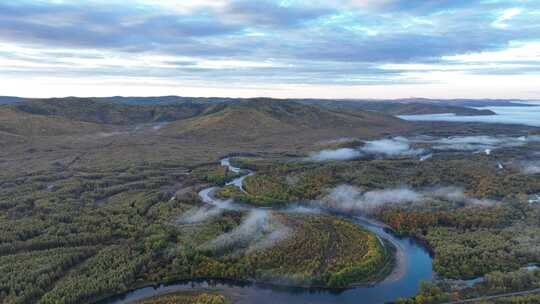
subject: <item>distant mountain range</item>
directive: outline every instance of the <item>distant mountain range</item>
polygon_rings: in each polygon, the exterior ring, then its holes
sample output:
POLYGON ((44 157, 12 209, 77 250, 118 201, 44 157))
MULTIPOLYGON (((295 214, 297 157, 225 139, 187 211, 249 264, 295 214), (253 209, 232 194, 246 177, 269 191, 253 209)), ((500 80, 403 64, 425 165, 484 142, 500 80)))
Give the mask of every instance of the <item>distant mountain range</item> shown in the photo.
POLYGON ((76 101, 88 104, 89 108, 84 110, 86 118, 92 116, 94 122, 120 124, 128 120, 139 121, 168 121, 197 115, 204 108, 202 105, 234 104, 253 101, 294 102, 299 104, 320 106, 328 109, 341 110, 356 110, 373 111, 391 115, 406 115, 452 113, 459 115, 495 115, 495 113, 487 109, 474 109, 479 107, 498 106, 528 106, 523 100, 513 99, 431 99, 423 98, 383 99, 379 100, 371 99, 346 100, 340 99, 335 100, 321 99, 282 99, 260 98, 185 97, 175 96, 143 97, 124 97, 120 96, 87 98, 68 97, 64 98, 34 99, 6 96, 0 96, 0 104, 11 104, 24 111, 36 114, 46 113, 57 114, 77 119, 77 107, 66 107, 70 103, 76 101), (151 108, 158 105, 169 107, 151 108), (137 106, 127 108, 126 105, 137 106))
POLYGON ((277 142, 301 134, 304 139, 312 138, 314 142, 323 138, 334 136, 340 137, 354 135, 368 137, 382 134, 391 131, 406 129, 414 124, 383 113, 351 109, 347 110, 333 109, 312 105, 264 99, 216 103, 206 102, 182 102, 170 104, 131 104, 83 98, 59 98, 61 99, 29 100, 0 106, 0 135, 9 136, 30 136, 41 135, 46 136, 70 134, 95 134, 99 132, 115 132, 129 130, 136 130, 138 126, 151 124, 159 127, 161 135, 178 138, 194 138, 198 140, 212 140, 249 141, 275 138, 277 142))
POLYGON ((7 104, 19 102, 24 100, 24 98, 17 97, 5 96, 0 96, 0 104, 7 104))
MULTIPOLYGON (((473 107, 496 106, 520 105, 528 100, 516 99, 440 99, 418 98, 412 98, 390 99, 318 99, 314 98, 300 99, 285 99, 290 101, 294 101, 302 103, 351 102, 371 103, 376 102, 405 103, 423 103, 473 107)), ((216 97, 186 97, 170 95, 171 96, 131 97, 120 96, 104 97, 90 97, 89 99, 104 101, 118 102, 128 104, 162 104, 182 102, 224 103, 255 99, 272 99, 274 98, 238 98, 216 97)), ((0 104, 19 102, 28 98, 9 96, 0 96, 0 104)), ((66 97, 64 98, 53 98, 56 99, 73 99, 78 97, 66 97)), ((283 99, 274 99, 276 100, 285 100, 283 99)))

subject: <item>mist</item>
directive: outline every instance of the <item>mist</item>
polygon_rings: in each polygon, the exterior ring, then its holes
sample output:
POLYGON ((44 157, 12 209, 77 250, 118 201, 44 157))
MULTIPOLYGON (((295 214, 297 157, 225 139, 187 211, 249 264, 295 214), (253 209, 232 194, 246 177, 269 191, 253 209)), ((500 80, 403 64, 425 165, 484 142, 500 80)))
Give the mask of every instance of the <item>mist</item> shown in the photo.
POLYGON ((420 156, 419 161, 423 162, 432 158, 433 156, 433 154, 431 153, 428 154, 420 156))
POLYGON ((497 106, 493 107, 485 107, 482 109, 488 109, 493 111, 498 115, 484 115, 462 116, 451 113, 435 114, 405 115, 401 115, 397 117, 407 120, 416 121, 439 121, 462 122, 475 122, 507 124, 519 124, 540 127, 540 120, 538 119, 540 112, 540 107, 536 106, 527 107, 515 106, 497 106))
POLYGON ((387 204, 398 204, 410 202, 419 202, 423 201, 423 196, 420 194, 408 188, 403 187, 399 188, 362 192, 359 188, 348 185, 340 185, 332 190, 322 201, 322 206, 343 212, 370 212, 377 208, 387 204))
POLYGON ((491 200, 483 199, 478 199, 467 196, 463 188, 450 186, 448 187, 440 187, 431 189, 424 192, 427 197, 436 198, 455 203, 459 203, 463 204, 485 206, 491 206, 497 204, 497 202, 491 200))
POLYGON ((117 136, 124 136, 129 135, 129 132, 117 131, 113 131, 111 132, 100 132, 96 134, 97 137, 102 138, 107 138, 117 136))
POLYGON ((152 130, 155 131, 157 131, 161 129, 167 125, 169 123, 165 122, 161 122, 163 123, 158 123, 152 126, 152 130))
POLYGON ((403 187, 386 189, 363 192, 358 188, 350 185, 341 185, 331 190, 320 202, 314 202, 315 205, 341 212, 354 212, 369 213, 374 211, 381 207, 388 205, 413 204, 426 202, 430 200, 441 200, 453 203, 483 206, 491 206, 497 203, 489 200, 483 200, 469 197, 462 188, 454 187, 441 187, 417 191, 407 187, 403 187))
POLYGON ((314 152, 309 155, 308 160, 320 162, 324 161, 337 160, 349 160, 358 158, 362 156, 361 152, 355 149, 349 148, 340 148, 342 149, 330 150, 323 150, 318 152, 314 152))
POLYGON ((520 166, 521 172, 525 174, 540 174, 540 161, 525 161, 527 162, 522 162, 520 166))
POLYGON ((489 154, 494 150, 499 148, 518 147, 523 146, 530 142, 538 142, 540 139, 538 136, 530 136, 514 137, 502 136, 498 137, 488 136, 458 136, 456 137, 451 137, 426 141, 425 142, 434 144, 433 149, 440 150, 470 151, 484 151, 489 154))
POLYGON ((317 152, 311 153, 308 160, 315 161, 344 160, 356 159, 368 155, 381 156, 385 157, 418 155, 423 153, 424 149, 413 149, 409 140, 403 137, 396 137, 389 139, 382 139, 365 142, 365 145, 356 149, 348 148, 344 148, 332 150, 324 150, 317 152))
POLYGON ((418 137, 409 139, 404 137, 398 137, 374 140, 365 142, 364 146, 355 149, 351 148, 344 148, 332 150, 324 150, 311 153, 307 160, 320 162, 334 160, 350 160, 359 158, 365 156, 394 157, 399 156, 413 156, 420 155, 420 161, 424 161, 434 156, 430 152, 434 150, 445 151, 461 151, 482 152, 490 155, 492 151, 500 148, 517 147, 523 146, 531 142, 540 142, 540 136, 526 136, 518 137, 500 136, 496 137, 492 136, 481 135, 479 136, 457 136, 444 138, 422 137, 418 137), (416 143, 430 146, 426 149, 413 147, 416 143))
POLYGON ((186 211, 177 221, 178 224, 194 224, 204 222, 210 219, 222 214, 225 209, 212 206, 203 206, 205 207, 196 208, 186 211))
POLYGON ((213 187, 200 191, 199 196, 203 202, 207 204, 207 205, 200 207, 191 209, 185 212, 180 217, 177 221, 177 223, 182 224, 194 224, 203 222, 220 215, 226 210, 242 210, 243 208, 234 204, 233 200, 223 200, 212 198, 211 195, 218 187, 213 187))
POLYGON ((391 139, 383 139, 371 141, 366 142, 366 143, 360 150, 365 153, 374 155, 395 156, 404 156, 417 155, 423 153, 422 149, 413 149, 409 140, 403 137, 395 137, 391 139))
POLYGON ((318 214, 322 213, 322 210, 318 208, 314 208, 313 206, 297 205, 293 205, 291 206, 290 206, 286 209, 285 210, 286 213, 301 214, 318 214))
POLYGON ((285 239, 291 234, 291 230, 283 225, 273 216, 271 211, 260 209, 253 209, 248 214, 241 224, 230 232, 221 235, 203 245, 203 248, 212 250, 245 248, 249 252, 264 249, 272 246, 277 242, 285 239))

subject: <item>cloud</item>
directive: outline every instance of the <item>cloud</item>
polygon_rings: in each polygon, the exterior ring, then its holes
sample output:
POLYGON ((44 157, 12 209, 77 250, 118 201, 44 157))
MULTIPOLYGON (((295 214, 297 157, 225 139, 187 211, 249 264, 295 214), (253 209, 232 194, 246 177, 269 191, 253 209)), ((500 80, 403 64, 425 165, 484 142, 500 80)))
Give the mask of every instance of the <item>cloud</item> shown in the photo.
POLYGON ((540 161, 525 161, 521 163, 520 166, 521 171, 525 174, 540 174, 540 161))
POLYGON ((462 188, 450 186, 448 187, 441 187, 428 190, 424 192, 427 197, 439 198, 449 202, 465 204, 471 205, 486 206, 492 206, 498 203, 491 200, 484 199, 480 199, 472 198, 467 196, 462 188))
POLYGON ((446 138, 423 141, 434 144, 432 148, 439 150, 473 151, 490 151, 501 148, 516 147, 523 146, 530 142, 538 142, 540 139, 535 136, 521 137, 516 137, 500 136, 496 137, 492 136, 455 136, 446 138))
POLYGON ((455 136, 443 138, 423 137, 410 138, 398 137, 369 141, 362 147, 358 149, 362 154, 380 155, 388 157, 399 156, 410 156, 423 154, 419 160, 424 161, 432 157, 434 153, 426 153, 430 150, 440 150, 483 152, 489 154, 494 150, 502 148, 519 147, 534 142, 540 142, 540 136, 531 135, 531 136, 512 137, 508 136, 493 136, 481 135, 479 136, 455 136), (426 149, 414 148, 415 144, 427 145, 426 149))
POLYGON ((191 209, 185 212, 177 221, 177 223, 182 224, 194 224, 204 222, 217 216, 222 214, 225 210, 225 209, 212 206, 205 206, 203 207, 191 209))
POLYGON ((305 22, 314 20, 324 16, 333 14, 335 11, 328 7, 308 5, 297 5, 285 2, 279 2, 267 0, 252 1, 248 0, 231 1, 227 9, 227 13, 245 22, 254 23, 258 25, 265 25, 275 27, 290 27, 305 22))
POLYGON ((503 11, 502 14, 491 24, 495 27, 502 28, 508 28, 509 26, 506 22, 513 18, 522 13, 522 9, 520 8, 513 8, 503 11))
POLYGON ((426 202, 430 200, 441 200, 453 203, 483 206, 491 206, 497 203, 489 200, 484 200, 468 197, 462 188, 454 187, 441 187, 419 191, 406 187, 384 189, 362 192, 359 188, 348 185, 341 185, 331 190, 320 202, 314 202, 314 205, 342 212, 351 212, 370 213, 385 205, 416 204, 426 202))
POLYGON ((307 160, 320 162, 324 161, 339 160, 349 160, 357 158, 363 154, 361 152, 355 149, 347 148, 341 148, 343 149, 329 150, 324 150, 317 152, 311 153, 307 160))
POLYGON ((413 203, 423 202, 424 198, 423 195, 405 187, 401 188, 379 190, 364 192, 354 186, 346 185, 340 185, 332 190, 322 201, 322 206, 344 212, 370 212, 384 205, 390 204, 413 203))
POLYGON ((479 136, 455 136, 443 138, 421 137, 412 138, 398 137, 374 140, 365 142, 364 146, 359 147, 355 149, 349 148, 345 148, 333 150, 325 150, 311 153, 307 160, 313 161, 346 160, 355 159, 371 155, 378 157, 419 156, 420 161, 424 161, 434 157, 432 152, 441 151, 470 151, 470 152, 491 154, 494 150, 503 148, 520 147, 533 142, 540 142, 540 136, 531 135, 518 137, 502 136, 493 136, 481 135, 479 136), (420 144, 426 146, 425 148, 416 148, 413 146, 420 144))
POLYGON ((203 248, 214 250, 234 250, 245 249, 249 252, 263 249, 271 247, 276 243, 288 237, 292 232, 290 229, 284 226, 278 221, 274 217, 269 210, 256 209, 252 209, 240 225, 230 232, 223 234, 203 245, 203 248))
POLYGON ((401 137, 396 137, 391 139, 384 139, 368 141, 360 150, 368 154, 389 156, 416 155, 423 153, 423 149, 416 149, 412 148, 410 143, 408 139, 401 137))
POLYGON ((285 212, 289 213, 304 214, 317 214, 322 213, 322 210, 315 208, 311 206, 296 205, 292 205, 285 209, 285 212))
POLYGON ((419 202, 423 200, 423 196, 420 194, 410 189, 404 188, 400 188, 396 189, 389 189, 370 191, 363 194, 364 201, 371 203, 375 205, 380 205, 392 203, 415 202, 419 202))
POLYGON ((208 36, 217 36, 231 33, 241 30, 241 26, 228 23, 220 22, 219 18, 204 14, 183 16, 171 14, 165 11, 149 11, 115 3, 105 6, 95 2, 84 2, 80 5, 56 3, 48 5, 42 2, 28 2, 21 4, 14 4, 4 1, 0 6, 0 39, 35 44, 97 49, 115 49, 129 52, 136 51, 140 52, 158 48, 192 44, 192 39, 208 36))
POLYGON ((204 203, 208 204, 201 207, 196 207, 187 211, 178 218, 177 223, 182 224, 195 224, 203 222, 211 219, 222 214, 225 210, 242 210, 243 208, 234 204, 233 200, 221 200, 213 197, 213 192, 218 188, 212 187, 203 190, 199 192, 199 196, 204 203))
POLYGON ((419 14, 428 14, 466 7, 473 7, 482 1, 476 0, 404 0, 346 0, 343 2, 351 7, 355 7, 363 9, 382 10, 397 12, 413 12, 419 14))
POLYGON ((382 139, 365 142, 365 145, 356 149, 348 148, 344 148, 332 150, 324 150, 311 153, 308 160, 315 161, 344 160, 349 160, 359 158, 367 155, 371 155, 387 157, 404 156, 409 156, 422 154, 425 150, 421 149, 416 149, 411 146, 411 142, 407 139, 403 137, 396 137, 388 139, 382 139))
MULTIPOLYGON (((488 52, 501 52, 518 43, 526 45, 540 38, 540 29, 534 21, 540 5, 530 1, 460 1, 350 0, 326 1, 271 0, 255 1, 240 0, 190 1, 171 0, 157 1, 153 0, 119 1, 88 0, 78 1, 26 0, 0 2, 0 45, 10 44, 10 51, 1 50, 0 66, 6 79, 15 79, 49 87, 47 82, 54 82, 59 87, 69 78, 93 80, 111 77, 120 82, 132 78, 154 83, 166 83, 168 88, 198 87, 203 88, 220 83, 223 87, 269 86, 276 91, 279 85, 311 85, 319 87, 325 85, 358 86, 389 85, 418 87, 439 84, 433 73, 448 74, 446 68, 463 62, 458 56, 472 56, 488 52), (383 66, 391 64, 427 64, 436 64, 433 68, 416 73, 409 69, 388 69, 383 66), (76 62, 84 59, 84 52, 97 52, 103 60, 81 65, 76 62), (14 47, 35 50, 35 57, 27 57, 14 47), (150 60, 155 55, 170 57, 165 60, 150 60), (238 63, 234 65, 220 64, 227 61, 238 63), (216 68, 208 69, 210 59, 216 68), (122 64, 119 57, 129 64, 122 64)), ((462 63, 459 72, 482 79, 488 75, 528 75, 531 79, 540 72, 533 59, 531 64, 522 60, 522 66, 495 66, 490 61, 471 66, 462 63)), ((454 79, 444 81, 448 85, 456 85, 454 79)), ((519 59, 514 53, 506 60, 519 59)))

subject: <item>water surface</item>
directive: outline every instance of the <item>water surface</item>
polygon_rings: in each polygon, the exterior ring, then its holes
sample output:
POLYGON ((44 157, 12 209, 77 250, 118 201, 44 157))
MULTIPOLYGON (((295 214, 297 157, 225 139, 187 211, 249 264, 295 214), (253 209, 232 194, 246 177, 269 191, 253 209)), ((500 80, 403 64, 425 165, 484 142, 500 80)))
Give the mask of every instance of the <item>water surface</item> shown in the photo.
MULTIPOLYGON (((402 297, 409 297, 417 294, 420 281, 433 279, 432 264, 432 259, 425 247, 411 238, 405 237, 401 238, 394 235, 381 223, 359 217, 352 217, 351 220, 374 233, 381 239, 387 240, 397 248, 397 267, 387 279, 369 286, 362 286, 344 290, 274 286, 241 282, 221 281, 199 281, 179 282, 175 284, 141 288, 120 296, 111 298, 103 302, 118 304, 128 303, 158 295, 174 292, 207 288, 224 293, 234 299, 235 303, 246 304, 269 304, 282 303, 315 304, 334 304, 383 303, 396 300, 402 297)), ((202 190, 199 194, 204 202, 212 205, 216 208, 227 208, 227 204, 233 203, 213 198, 212 193, 218 187, 212 187, 202 190)), ((220 162, 234 172, 240 172, 239 168, 231 166, 228 158, 220 162)), ((242 187, 242 180, 247 176, 245 175, 229 183, 242 187)), ((247 174, 254 174, 248 170, 247 174)))
POLYGON ((487 109, 496 113, 496 115, 464 116, 458 116, 452 113, 440 114, 405 115, 398 116, 399 118, 412 121, 435 121, 458 122, 474 122, 491 123, 514 124, 528 125, 529 126, 540 127, 540 103, 531 103, 530 106, 504 106, 486 107, 476 108, 479 109, 487 109))

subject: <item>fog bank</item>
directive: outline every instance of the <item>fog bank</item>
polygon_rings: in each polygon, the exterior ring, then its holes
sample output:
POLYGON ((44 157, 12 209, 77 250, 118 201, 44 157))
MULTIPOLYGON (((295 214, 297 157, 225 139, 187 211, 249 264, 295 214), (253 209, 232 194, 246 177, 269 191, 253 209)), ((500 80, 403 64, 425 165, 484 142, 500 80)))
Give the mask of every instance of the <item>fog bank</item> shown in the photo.
POLYGON ((212 250, 231 249, 247 249, 247 252, 264 249, 270 247, 276 243, 288 237, 291 233, 290 229, 282 225, 269 210, 257 209, 252 209, 240 225, 228 233, 223 234, 203 245, 203 248, 212 250))
POLYGON ((397 117, 407 120, 416 121, 437 121, 460 122, 476 122, 491 123, 514 124, 519 124, 540 127, 540 106, 533 104, 536 106, 525 107, 517 106, 519 107, 509 106, 482 107, 481 109, 487 109, 496 113, 498 115, 485 115, 463 116, 459 116, 453 113, 437 114, 409 115, 401 115, 397 117))
POLYGON ((225 210, 242 210, 243 208, 234 204, 233 200, 222 200, 212 197, 212 193, 219 188, 215 187, 211 187, 203 190, 199 193, 199 196, 204 203, 209 204, 204 206, 196 208, 191 209, 183 213, 177 221, 178 224, 194 224, 202 222, 209 220, 214 217, 221 215, 225 210))
POLYGON ((521 163, 520 168, 523 174, 540 174, 540 161, 526 161, 521 163))
POLYGON ((314 152, 309 155, 308 160, 320 162, 324 161, 337 160, 349 160, 358 158, 363 155, 361 152, 355 149, 349 148, 340 148, 342 149, 330 150, 323 150, 318 152, 314 152))
POLYGON ((454 203, 484 206, 489 206, 496 203, 492 201, 476 199, 467 196, 462 188, 454 187, 441 187, 419 191, 406 187, 394 188, 362 192, 359 188, 348 185, 341 185, 331 190, 320 202, 315 202, 314 204, 327 208, 342 212, 355 212, 370 213, 381 207, 388 205, 396 205, 410 203, 419 203, 426 202, 430 200, 442 200, 454 203))
POLYGON ((394 156, 404 156, 417 155, 423 153, 423 149, 416 149, 412 148, 411 143, 407 138, 401 137, 395 137, 391 139, 383 139, 371 141, 367 141, 365 145, 360 149, 364 153, 373 155, 394 156))

